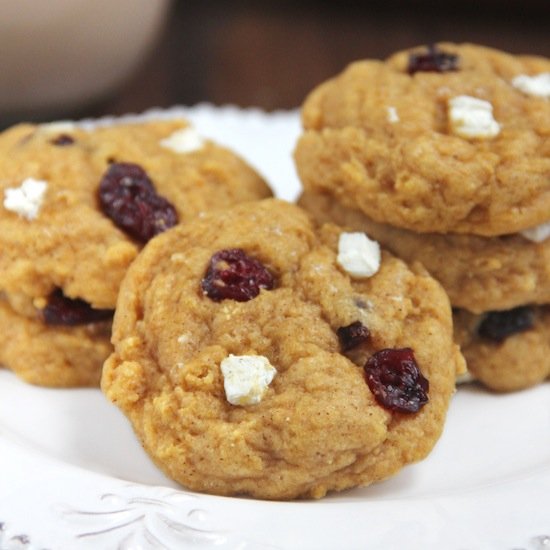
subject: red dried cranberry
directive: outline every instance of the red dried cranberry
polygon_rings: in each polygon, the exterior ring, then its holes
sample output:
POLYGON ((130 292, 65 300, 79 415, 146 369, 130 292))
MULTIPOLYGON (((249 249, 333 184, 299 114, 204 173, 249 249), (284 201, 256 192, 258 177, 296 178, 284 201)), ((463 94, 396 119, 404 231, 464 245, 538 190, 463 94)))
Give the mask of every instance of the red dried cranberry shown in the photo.
POLYGON ((428 401, 429 382, 421 373, 414 356, 413 350, 408 348, 400 349, 383 349, 370 357, 365 366, 365 371, 367 383, 375 398, 380 405, 392 411, 404 413, 417 413, 428 401))
POLYGON ((63 146, 72 145, 75 141, 73 137, 67 134, 61 134, 51 140, 51 144, 58 146, 63 146))
POLYGON ((434 45, 429 45, 427 53, 422 54, 410 53, 407 71, 411 75, 417 72, 445 72, 458 70, 458 55, 449 53, 440 50, 434 45))
POLYGON ((145 171, 139 165, 130 163, 113 163, 108 168, 101 181, 99 189, 99 197, 102 211, 119 227, 138 240, 145 242, 154 236, 177 224, 178 219, 175 208, 164 198, 158 195, 151 180, 145 171))
POLYGON ((261 262, 248 256, 243 250, 238 248, 221 250, 213 255, 205 275, 201 282, 201 288, 208 297, 215 301, 220 301, 226 299, 232 299, 238 301, 247 301, 253 299, 260 293, 260 289, 272 290, 274 286, 274 277, 261 262))
POLYGON ((355 321, 349 325, 338 328, 337 333, 342 351, 348 351, 362 344, 368 340, 370 336, 370 330, 359 321, 355 321))
POLYGON ((64 296, 60 289, 56 289, 48 298, 48 302, 42 313, 44 322, 49 325, 61 325, 72 326, 98 322, 111 319, 113 315, 113 310, 103 309, 94 309, 86 302, 80 299, 72 299, 64 296))
POLYGON ((534 325, 535 317, 533 308, 528 306, 522 306, 510 310, 502 311, 492 311, 488 313, 478 327, 478 334, 483 338, 497 342, 501 342, 511 335, 531 329, 534 325))

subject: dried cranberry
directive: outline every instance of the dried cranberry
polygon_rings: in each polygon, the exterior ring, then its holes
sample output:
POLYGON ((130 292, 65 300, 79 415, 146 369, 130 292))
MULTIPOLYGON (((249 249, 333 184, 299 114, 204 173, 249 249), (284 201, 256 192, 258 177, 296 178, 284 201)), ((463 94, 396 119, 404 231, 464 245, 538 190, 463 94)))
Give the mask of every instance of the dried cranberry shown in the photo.
POLYGON ((60 289, 57 289, 49 296, 47 306, 42 310, 42 314, 44 322, 49 325, 63 325, 72 326, 98 322, 111 319, 113 315, 113 310, 103 309, 94 309, 86 302, 80 299, 72 299, 65 296, 60 289))
POLYGON ((408 348, 401 349, 383 349, 370 357, 365 366, 366 381, 369 387, 378 403, 384 407, 396 412, 407 413, 417 413, 428 401, 429 382, 422 374, 418 366, 412 349, 408 348))
POLYGON ((139 165, 130 163, 114 163, 109 166, 100 183, 99 192, 99 197, 102 210, 116 225, 138 240, 145 242, 154 236, 177 224, 178 219, 175 208, 164 198, 158 195, 151 180, 145 171, 139 165))
POLYGON ((488 313, 478 327, 478 334, 482 337, 497 342, 501 342, 511 335, 531 329, 534 325, 535 317, 533 308, 529 306, 522 306, 510 310, 502 311, 492 311, 488 313))
POLYGON ((51 140, 51 144, 58 146, 63 146, 72 145, 75 141, 73 137, 67 134, 61 134, 51 140))
POLYGON ((226 299, 232 299, 238 301, 247 301, 253 299, 259 294, 261 289, 271 290, 274 286, 274 277, 261 262, 248 256, 243 250, 238 248, 221 250, 213 255, 205 275, 201 282, 201 288, 208 297, 215 301, 220 301, 226 299))
POLYGON ((337 333, 342 351, 348 351, 362 344, 368 340, 370 336, 370 330, 359 321, 355 321, 349 325, 338 328, 337 333))
POLYGON ((410 53, 407 71, 411 75, 417 72, 445 72, 458 70, 458 61, 459 59, 457 55, 441 51, 434 45, 429 45, 427 53, 422 54, 410 53))

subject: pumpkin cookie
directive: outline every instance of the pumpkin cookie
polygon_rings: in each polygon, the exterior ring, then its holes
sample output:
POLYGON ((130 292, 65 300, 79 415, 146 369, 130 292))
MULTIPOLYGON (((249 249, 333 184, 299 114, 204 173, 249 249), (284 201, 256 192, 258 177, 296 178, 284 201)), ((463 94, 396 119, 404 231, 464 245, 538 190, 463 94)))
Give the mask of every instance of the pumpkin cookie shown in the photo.
POLYGON ((463 370, 463 359, 452 339, 451 309, 446 294, 418 263, 409 267, 360 234, 348 233, 331 224, 316 232, 305 212, 293 205, 275 199, 239 205, 203 216, 191 224, 183 224, 150 241, 128 271, 122 284, 113 328, 114 352, 104 365, 101 389, 128 417, 147 452, 165 473, 190 489, 223 495, 246 494, 260 498, 322 497, 328 491, 364 485, 387 478, 408 464, 424 458, 438 439, 454 387, 455 372, 463 370))
POLYGON ((139 122, 92 128, 66 123, 38 125, 20 124, 0 134, 0 293, 4 320, 19 314, 18 331, 19 352, 4 331, 0 332, 0 363, 33 382, 45 385, 60 386, 97 383, 102 362, 90 359, 105 357, 109 339, 108 330, 95 330, 91 325, 97 322, 109 323, 124 273, 146 241, 168 228, 218 206, 267 197, 271 194, 263 180, 242 160, 229 151, 201 138, 184 120, 139 122), (63 366, 59 370, 38 360, 28 362, 33 347, 31 333, 49 334, 59 329, 61 335, 75 335, 65 350, 70 338, 58 337, 56 345, 62 359, 52 362, 63 366), (90 356, 86 363, 93 373, 74 366, 81 361, 75 352, 77 338, 82 341, 81 353, 90 356))
POLYGON ((522 389, 539 383, 550 377, 550 306, 523 306, 511 310, 489 312, 482 315, 474 315, 464 310, 458 310, 454 312, 455 337, 461 348, 468 365, 468 369, 473 377, 495 391, 510 391, 522 389))
POLYGON ((482 237, 474 235, 419 233, 375 222, 359 210, 347 207, 335 201, 327 194, 304 192, 298 203, 322 223, 331 221, 358 231, 363 231, 393 253, 409 262, 420 261, 446 290, 454 307, 463 308, 478 314, 491 310, 505 310, 526 304, 550 304, 550 238, 537 242, 522 234, 493 237, 482 237))
POLYGON ((11 367, 21 378, 30 383, 42 386, 70 387, 75 386, 99 386, 101 366, 112 351, 110 343, 111 325, 110 319, 100 320, 79 326, 51 326, 37 318, 33 318, 20 315, 10 307, 6 300, 0 299, 0 336, 1 348, 0 355, 3 364, 11 367))
POLYGON ((550 60, 540 57, 516 56, 476 45, 443 43, 430 48, 418 48, 396 54, 385 61, 370 60, 353 63, 341 74, 316 88, 304 102, 302 117, 305 130, 296 147, 295 155, 298 172, 306 190, 327 193, 345 206, 359 209, 374 221, 421 232, 436 233, 452 232, 488 236, 515 233, 550 221, 550 60))
POLYGON ((497 237, 449 234, 423 234, 374 222, 361 212, 337 203, 328 195, 305 191, 298 201, 319 223, 334 222, 366 233, 398 256, 408 261, 420 261, 445 288, 455 309, 455 341, 460 344, 468 366, 469 376, 466 380, 476 379, 494 391, 510 391, 522 389, 541 382, 550 374, 549 347, 550 259, 550 238, 536 242, 521 234, 497 237))

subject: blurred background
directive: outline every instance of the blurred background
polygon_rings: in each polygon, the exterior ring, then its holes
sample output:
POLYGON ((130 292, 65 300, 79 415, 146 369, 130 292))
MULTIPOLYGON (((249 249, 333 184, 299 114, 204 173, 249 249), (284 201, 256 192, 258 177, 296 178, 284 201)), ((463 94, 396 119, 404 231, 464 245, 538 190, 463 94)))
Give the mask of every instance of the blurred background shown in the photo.
POLYGON ((38 121, 140 112, 152 107, 167 107, 177 104, 190 106, 200 102, 258 107, 268 110, 296 108, 315 85, 338 72, 351 61, 362 58, 384 58, 396 50, 441 40, 475 42, 517 53, 527 53, 550 56, 550 0, 479 0, 472 2, 449 0, 442 2, 394 0, 350 1, 297 1, 105 0, 53 0, 38 3, 32 0, 2 3, 0 14, 0 126, 4 127, 21 120, 38 121))

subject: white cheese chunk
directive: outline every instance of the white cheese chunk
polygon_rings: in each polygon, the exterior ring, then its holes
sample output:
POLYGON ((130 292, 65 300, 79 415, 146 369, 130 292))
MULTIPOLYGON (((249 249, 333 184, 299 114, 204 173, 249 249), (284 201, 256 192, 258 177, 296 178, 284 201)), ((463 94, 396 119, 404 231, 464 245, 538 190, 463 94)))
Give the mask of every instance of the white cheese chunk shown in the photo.
POLYGON ((388 106, 386 109, 387 113, 387 118, 388 122, 392 123, 396 123, 400 121, 400 119, 396 108, 392 106, 388 106))
POLYGON ((466 95, 461 95, 450 99, 448 102, 448 112, 451 130, 455 135, 465 138, 476 138, 485 139, 492 138, 499 134, 500 130, 500 126, 493 116, 493 108, 490 102, 466 95))
POLYGON ((544 241, 550 237, 550 222, 548 222, 522 231, 521 230, 520 234, 527 239, 535 242, 539 243, 544 241))
POLYGON ((58 121, 56 122, 44 123, 39 126, 39 130, 43 132, 51 134, 56 133, 69 133, 77 128, 76 124, 71 121, 58 121))
POLYGON ((363 233, 350 233, 342 232, 339 237, 337 263, 351 276, 357 278, 364 278, 372 276, 379 270, 381 259, 381 252, 378 242, 371 240, 363 233))
POLYGON ((236 356, 231 354, 222 361, 220 366, 224 380, 224 385, 227 401, 234 405, 251 405, 259 403, 277 372, 266 357, 262 356, 252 355, 236 356))
POLYGON ((191 127, 187 127, 176 131, 160 142, 161 146, 169 149, 177 153, 190 153, 201 149, 205 144, 205 139, 199 135, 195 129, 191 127))
POLYGON ((528 95, 545 98, 550 98, 550 72, 548 73, 541 73, 535 76, 521 75, 516 76, 512 81, 512 85, 524 93, 528 95))
POLYGON ((9 188, 5 189, 3 205, 5 209, 14 212, 27 219, 32 220, 36 218, 40 210, 46 190, 48 185, 46 181, 39 180, 32 178, 26 178, 18 188, 9 188))

